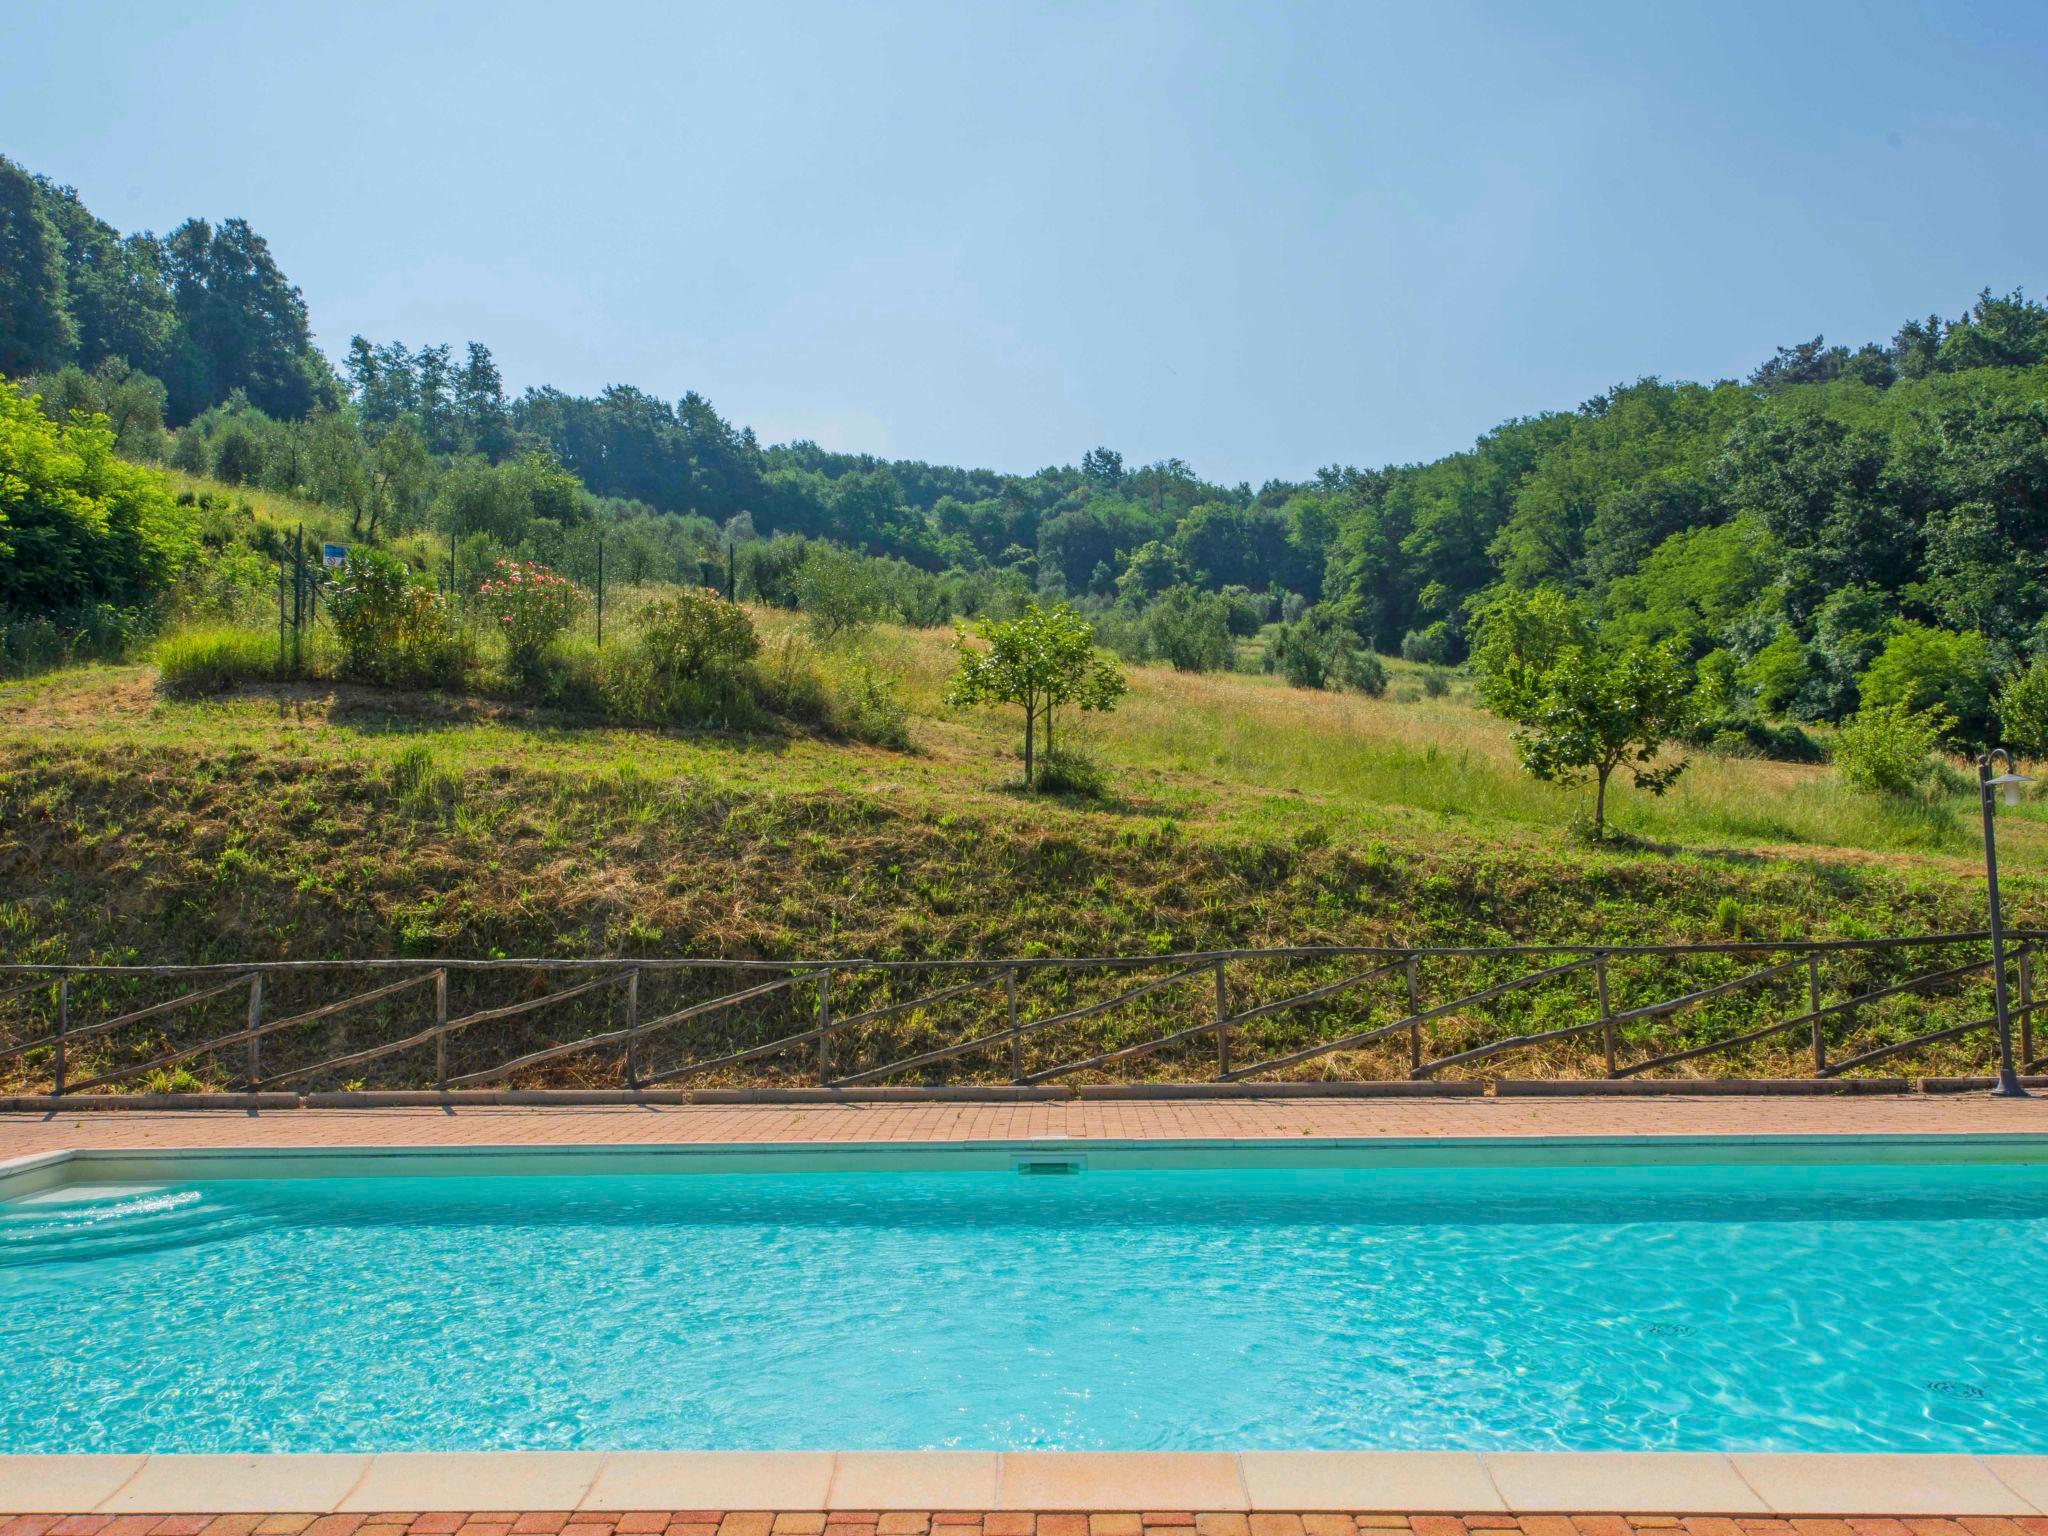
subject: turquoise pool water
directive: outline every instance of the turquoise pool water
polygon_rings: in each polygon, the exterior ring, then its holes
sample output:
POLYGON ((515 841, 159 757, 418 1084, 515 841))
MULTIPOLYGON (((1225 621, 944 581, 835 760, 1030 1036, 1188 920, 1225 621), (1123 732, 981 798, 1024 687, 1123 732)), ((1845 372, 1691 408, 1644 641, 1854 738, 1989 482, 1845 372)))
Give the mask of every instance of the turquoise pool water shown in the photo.
POLYGON ((583 1448, 1556 1448, 2044 1451, 2048 1439, 2048 1167, 2009 1164, 1247 1171, 834 1173, 229 1180, 0 1205, 0 1452, 583 1448))

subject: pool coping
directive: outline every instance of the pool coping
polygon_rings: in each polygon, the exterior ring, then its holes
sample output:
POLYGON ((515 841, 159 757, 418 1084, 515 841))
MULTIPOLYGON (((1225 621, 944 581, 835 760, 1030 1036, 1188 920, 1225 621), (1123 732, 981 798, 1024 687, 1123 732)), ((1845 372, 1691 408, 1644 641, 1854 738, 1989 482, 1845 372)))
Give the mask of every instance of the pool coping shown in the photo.
MULTIPOLYGON (((1710 1515, 1777 1517, 2048 1517, 2048 1454, 1473 1451, 966 1452, 594 1451, 460 1452, 0 1455, 0 1514, 209 1515, 286 1512, 311 1515, 408 1510, 632 1511, 681 1508, 774 1511, 888 1510, 1321 1512, 1710 1515)), ((962 1153, 992 1159, 1039 1151, 1105 1155, 1168 1151, 1182 1158, 1256 1150, 1275 1157, 1339 1153, 1396 1166, 1510 1158, 1578 1166, 1638 1156, 1738 1149, 1830 1161, 1869 1151, 2048 1155, 2040 1133, 1820 1133, 1748 1135, 1402 1138, 1050 1138, 948 1142, 392 1145, 338 1147, 62 1148, 0 1160, 0 1193, 20 1194, 62 1183, 74 1163, 103 1168, 169 1161, 347 1163, 392 1169, 399 1160, 539 1162, 582 1157, 734 1166, 732 1158, 906 1160, 924 1164, 962 1153)))
POLYGON ((2048 1514, 2048 1455, 1343 1451, 1141 1452, 589 1452, 0 1456, 0 1512, 12 1514, 306 1514, 535 1509, 611 1512, 682 1508, 779 1511, 904 1510, 1325 1512, 1684 1515, 1791 1517, 2033 1517, 2048 1514))

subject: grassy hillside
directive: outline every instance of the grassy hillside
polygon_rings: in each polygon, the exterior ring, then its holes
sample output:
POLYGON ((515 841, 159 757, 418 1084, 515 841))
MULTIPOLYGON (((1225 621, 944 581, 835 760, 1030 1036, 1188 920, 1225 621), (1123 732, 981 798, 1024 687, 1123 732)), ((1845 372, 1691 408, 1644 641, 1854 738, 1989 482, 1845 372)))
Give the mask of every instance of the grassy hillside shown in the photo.
MULTIPOLYGON (((1223 946, 1860 936, 1979 926, 1982 876, 1966 800, 1947 819, 1850 794, 1827 769, 1703 756, 1662 801, 1622 789, 1614 813, 1634 845, 1588 849, 1566 831, 1584 795, 1530 782, 1514 768, 1504 728, 1461 695, 1427 699, 1399 672, 1387 699, 1293 691, 1266 678, 1135 669, 1125 706, 1084 729, 1113 786, 1101 803, 1025 794, 1017 785, 1014 719, 942 707, 948 634, 884 629, 870 640, 867 663, 893 675, 915 709, 910 753, 786 736, 616 729, 499 701, 298 684, 190 704, 161 697, 149 666, 78 668, 0 687, 0 948, 7 959, 164 961, 391 954, 939 958, 1018 954, 1148 954, 1223 946)), ((1209 1003, 1185 986, 1033 1048, 1040 1062, 1190 1023, 1209 1003)), ((2007 813, 2002 830, 2012 922, 2048 919, 2042 875, 2047 819, 2031 804, 2007 813)), ((1585 1009, 1577 982, 1431 1027, 1432 1052, 1585 1009)), ((1379 998, 1260 1021, 1240 1050, 1283 1049, 1393 1016, 1379 998)), ((875 1030, 849 1052, 864 1061, 988 1023, 987 997, 875 1030)), ((1636 1045, 1717 1037, 1791 1000, 1781 988, 1639 1029, 1636 1045)), ((1647 964, 1615 976, 1618 1008, 1741 971, 1734 959, 1686 974, 1647 964)), ((1925 1007, 1909 1000, 1846 1025, 1836 1053, 1924 1028, 1925 1007)), ((1343 974, 1318 964, 1269 968, 1234 981, 1233 1007, 1343 974)), ((767 1007, 699 1031, 695 1054, 779 1032, 767 1007)), ((1027 1015, 1105 994, 1107 978, 1036 982, 1027 1015)), ((1790 1039, 1696 1069, 1753 1071, 1792 1064, 1790 1039)), ((896 994, 878 977, 852 981, 841 1011, 936 983, 911 975, 896 994)), ((1581 1045, 1502 1063, 1519 1074, 1586 1065, 1581 1045)), ((1435 997, 1498 978, 1446 962, 1425 979, 1435 997)), ((1398 1071, 1394 1051, 1308 1065, 1301 1073, 1398 1071)), ((1969 1041, 1908 1065, 1959 1070, 1982 1056, 1969 1041)), ((616 1062, 566 1066, 553 1081, 603 1081, 616 1062)), ((375 1082, 419 1081, 420 1064, 390 1063, 375 1082)), ((804 1061, 769 1062, 755 1076, 801 1073, 804 1061)), ((957 1075, 999 1075, 1000 1063, 975 1061, 957 1075)))

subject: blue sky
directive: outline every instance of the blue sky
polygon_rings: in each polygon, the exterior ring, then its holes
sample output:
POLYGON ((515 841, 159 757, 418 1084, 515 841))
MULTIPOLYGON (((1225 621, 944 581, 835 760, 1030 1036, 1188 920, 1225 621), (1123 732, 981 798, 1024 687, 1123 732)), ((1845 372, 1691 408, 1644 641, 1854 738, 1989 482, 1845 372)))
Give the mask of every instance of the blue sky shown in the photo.
POLYGON ((1959 312, 1978 288, 2048 290, 2048 5, 1740 4, 948 4, 185 3, 13 0, 6 9, 0 152, 79 188, 90 208, 125 230, 241 214, 268 238, 334 354, 350 337, 488 342, 512 387, 695 389, 769 441, 809 435, 829 447, 1027 471, 1108 443, 1136 462, 1177 454, 1219 481, 1304 477, 1320 465, 1433 458, 1507 417, 1575 403, 1627 378, 1740 376, 1782 341, 1885 338, 1908 315, 1959 312))

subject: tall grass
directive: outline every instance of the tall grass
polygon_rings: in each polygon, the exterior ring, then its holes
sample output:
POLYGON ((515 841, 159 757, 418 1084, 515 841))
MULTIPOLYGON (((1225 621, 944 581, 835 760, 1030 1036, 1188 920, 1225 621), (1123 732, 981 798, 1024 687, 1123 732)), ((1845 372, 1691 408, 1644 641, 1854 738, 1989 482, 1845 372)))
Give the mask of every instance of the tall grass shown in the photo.
MULTIPOLYGON (((1444 697, 1382 698, 1294 689, 1274 677, 1224 673, 1196 675, 1143 666, 1130 668, 1131 693, 1114 713, 1063 719, 1060 739, 1093 755, 1126 808, 1242 826, 1263 834, 1317 821, 1341 837, 1404 826, 1537 844, 1560 842, 1589 799, 1589 789, 1538 783, 1518 767, 1506 725, 1473 704, 1461 677, 1444 697)), ((968 795, 1014 783, 1021 724, 1015 710, 951 711, 943 697, 954 662, 951 630, 883 627, 862 643, 820 650, 803 637, 801 616, 757 607, 767 708, 822 736, 900 744, 908 737, 937 754, 918 776, 968 795)), ((1707 852, 1764 853, 1842 849, 1969 861, 1976 848, 1966 801, 1909 804, 1854 792, 1829 767, 1695 753, 1685 774, 1663 798, 1636 791, 1620 773, 1609 800, 1617 829, 1646 843, 1707 852)), ((168 691, 190 693, 264 679, 275 662, 275 635, 201 628, 173 636, 160 651, 168 691)), ((2030 802, 2004 814, 2001 837, 2009 859, 2022 868, 2048 855, 2048 802, 2030 802)), ((564 646, 563 704, 604 674, 592 635, 578 635, 564 646)), ((822 748, 802 755, 801 782, 822 789, 869 771, 822 748)), ((634 612, 648 594, 628 588, 607 605, 605 657, 631 644, 634 612)), ((470 685, 487 694, 507 691, 486 666, 470 685)), ((550 736, 549 755, 580 756, 566 737, 550 736)), ((704 773, 708 761, 692 750, 690 772, 704 773)), ((599 706, 592 718, 625 719, 599 706)), ((1396 663, 1396 677, 1421 671, 1396 663)))
POLYGON ((276 634, 228 625, 213 625, 179 630, 158 641, 154 656, 162 689, 174 697, 191 698, 227 691, 246 684, 273 681, 278 677, 279 647, 276 634))
MULTIPOLYGON (((1387 818, 1416 813, 1540 836, 1562 833, 1589 804, 1590 788, 1545 784, 1526 775, 1516 760, 1508 726, 1471 701, 1469 682, 1455 678, 1444 695, 1383 698, 1291 688, 1275 677, 1229 673, 1187 674, 1152 665, 1130 667, 1131 692, 1115 713, 1077 718, 1075 734, 1112 767, 1192 784, 1203 799, 1241 798, 1250 790, 1286 796, 1261 808, 1285 819, 1315 805, 1347 817, 1387 818)), ((1851 791, 1830 767, 1695 753, 1677 785, 1662 798, 1641 793, 1618 773, 1609 801, 1619 830, 1644 840, 1696 847, 1799 847, 1968 855, 1975 846, 1963 803, 1909 804, 1851 791)), ((897 673, 918 712, 944 716, 943 689, 952 661, 948 631, 899 632, 897 673)), ((2048 848, 2048 807, 2013 818, 2008 834, 2021 849, 2048 848)), ((1012 734, 1008 715, 976 711, 959 722, 990 733, 1012 734)), ((1393 661, 1390 672, 1419 679, 1424 668, 1393 661)))

